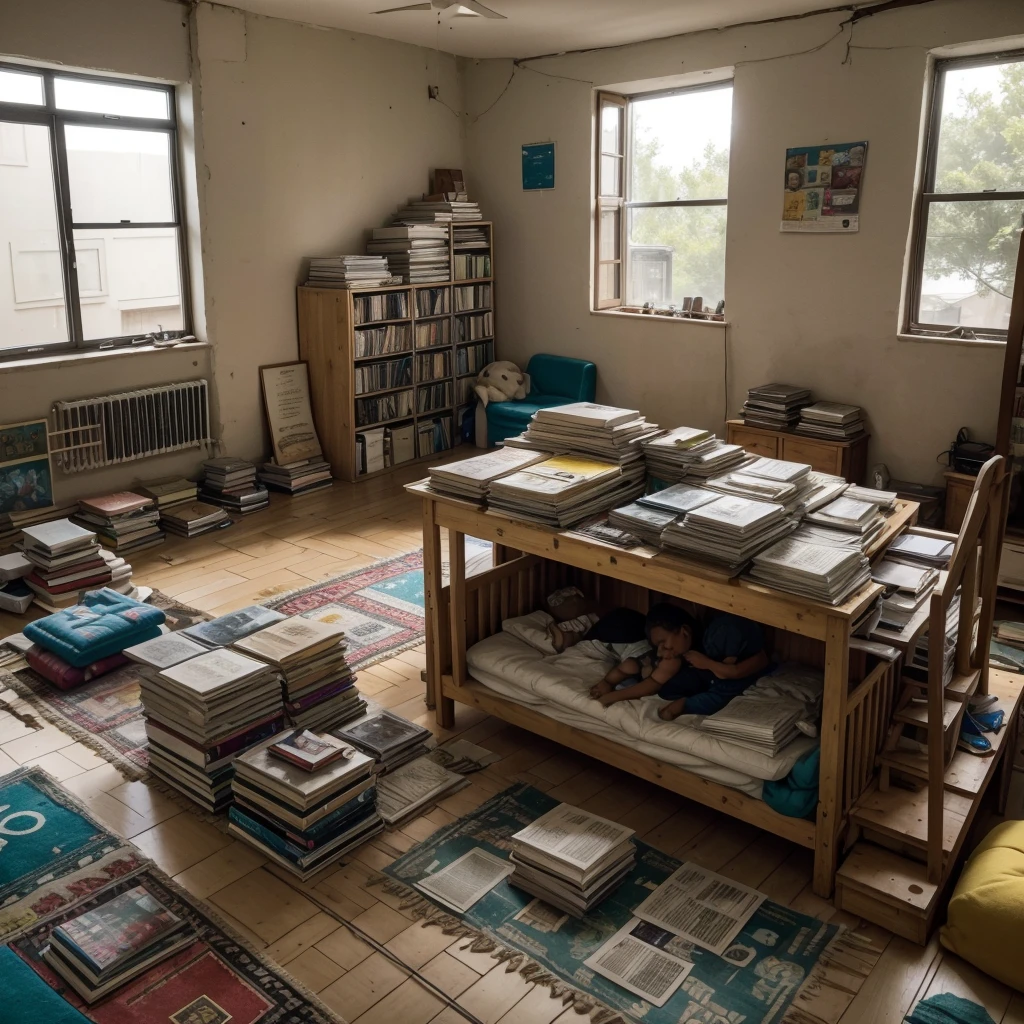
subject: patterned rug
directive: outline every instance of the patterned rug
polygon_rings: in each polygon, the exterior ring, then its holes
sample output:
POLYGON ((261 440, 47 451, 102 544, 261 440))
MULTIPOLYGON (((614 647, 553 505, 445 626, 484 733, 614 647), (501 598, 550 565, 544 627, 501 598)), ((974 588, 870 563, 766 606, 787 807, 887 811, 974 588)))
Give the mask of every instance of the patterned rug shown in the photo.
POLYGON ((23 933, 0 952, 0 965, 5 1001, 22 1009, 17 1021, 111 1024, 228 1024, 335 1024, 340 1019, 282 970, 246 942, 236 936, 206 907, 153 868, 145 867, 120 880, 69 913, 61 913, 23 933), (195 932, 195 941, 90 1007, 41 959, 52 930, 66 919, 94 907, 141 883, 175 915, 188 920, 195 932), (23 1012, 27 1007, 36 1007, 34 1016, 23 1012))
POLYGON ((680 1021, 742 1021, 746 1024, 826 1024, 837 1021, 867 977, 883 949, 865 933, 850 932, 766 900, 721 957, 675 937, 670 948, 695 964, 693 970, 662 1008, 655 1007, 590 970, 582 963, 633 917, 633 911, 681 862, 637 840, 636 867, 618 889, 583 920, 572 919, 503 880, 459 919, 408 887, 477 846, 506 859, 511 835, 559 803, 555 799, 524 784, 517 784, 440 830, 383 870, 396 881, 383 883, 390 892, 407 896, 406 904, 417 907, 428 921, 450 929, 463 922, 492 948, 531 981, 554 986, 565 983, 579 1013, 607 1008, 647 1024, 676 1024, 680 1021))
POLYGON ((70 909, 99 889, 140 867, 142 860, 133 847, 101 825, 82 804, 38 767, 22 767, 0 778, 0 939, 32 926, 63 909, 70 909))
MULTIPOLYGON (((147 777, 148 761, 147 742, 142 715, 138 667, 129 663, 80 688, 68 691, 59 689, 28 667, 11 673, 0 669, 0 687, 8 686, 21 696, 41 718, 60 729, 110 762, 129 779, 135 780, 147 777)), ((165 610, 166 624, 174 631, 211 617, 207 614, 180 604, 158 591, 154 591, 149 603, 165 610)))

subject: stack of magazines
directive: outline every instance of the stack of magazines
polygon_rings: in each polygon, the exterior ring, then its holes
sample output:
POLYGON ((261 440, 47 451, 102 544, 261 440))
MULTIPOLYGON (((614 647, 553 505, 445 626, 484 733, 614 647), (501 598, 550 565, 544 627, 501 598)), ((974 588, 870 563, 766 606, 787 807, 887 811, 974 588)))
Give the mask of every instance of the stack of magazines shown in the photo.
POLYGON ((245 654, 266 662, 280 671, 284 681, 284 710, 290 724, 306 729, 324 729, 338 726, 363 714, 366 705, 355 686, 355 679, 345 657, 344 633, 340 625, 295 616, 275 623, 236 641, 234 647, 245 654))
POLYGON ((80 500, 78 513, 72 520, 85 528, 96 531, 99 541, 119 554, 164 543, 165 537, 158 524, 161 514, 151 498, 132 492, 117 492, 112 494, 80 500))
POLYGON ((282 464, 275 462, 264 463, 257 475, 258 479, 266 488, 296 495, 331 487, 333 482, 330 466, 321 455, 294 463, 282 464))
POLYGON ((348 747, 351 756, 336 757, 329 737, 313 737, 322 741, 322 746, 291 733, 255 748, 237 758, 233 783, 234 804, 229 811, 229 830, 304 881, 384 829, 377 811, 373 759, 348 747), (310 766, 296 764, 294 756, 305 757, 310 766), (277 756, 277 749, 285 748, 291 757, 277 756))
POLYGON ((742 468, 755 459, 742 446, 725 443, 713 436, 708 439, 680 453, 678 458, 686 477, 692 479, 694 483, 699 483, 711 477, 742 468))
POLYGON ((849 486, 843 477, 811 470, 807 478, 807 487, 800 501, 800 510, 802 514, 816 510, 840 497, 848 490, 849 486))
POLYGON ((754 555, 789 533, 796 527, 796 521, 782 505, 731 495, 724 495, 686 514, 683 520, 667 527, 662 535, 663 548, 697 560, 708 562, 733 575, 739 572, 754 555))
POLYGON ((614 528, 632 535, 651 546, 660 547, 661 535, 665 528, 676 521, 678 514, 648 506, 640 502, 634 502, 623 507, 611 510, 608 514, 608 523, 614 528))
POLYGON ((280 726, 283 717, 281 683, 277 672, 265 663, 229 650, 214 650, 166 668, 142 674, 141 697, 149 739, 150 770, 209 811, 218 812, 231 802, 232 759, 240 752, 280 726))
POLYGON ((507 882, 578 918, 582 918, 615 890, 631 871, 635 860, 635 848, 632 840, 633 830, 566 804, 560 804, 511 837, 510 860, 515 866, 507 882))
POLYGON ((397 223, 389 227, 373 229, 373 239, 367 243, 367 251, 385 258, 390 273, 401 282, 410 283, 450 280, 450 259, 448 239, 448 229, 444 224, 416 223, 403 224, 397 223))
POLYGON ((431 489, 445 495, 483 504, 490 484, 499 479, 552 457, 551 453, 511 447, 502 447, 492 452, 430 468, 428 472, 431 489))
POLYGON ((870 581, 869 562, 859 549, 820 545, 789 537, 754 555, 750 578, 767 586, 831 605, 839 605, 870 581))
POLYGON ((766 458, 759 458, 740 469, 707 480, 706 487, 718 492, 780 503, 792 514, 803 508, 803 500, 810 486, 810 465, 766 458))
POLYGON ((948 568, 954 548, 955 538, 948 539, 907 531, 894 539, 889 545, 886 551, 886 558, 912 565, 942 569, 948 568))
POLYGON ((86 1003, 91 1005, 194 941, 195 935, 190 924, 165 907, 143 884, 104 900, 92 909, 60 924, 50 934, 49 945, 43 949, 42 958, 86 1003))
POLYGON ((429 730, 388 711, 384 711, 374 716, 364 719, 345 728, 333 730, 333 735, 363 751, 377 762, 376 771, 381 774, 392 771, 400 766, 425 754, 429 748, 427 743, 434 738, 429 730))
POLYGON ((487 507, 518 519, 564 529, 576 525, 591 516, 640 496, 644 489, 644 472, 642 459, 625 467, 588 458, 564 455, 551 458, 492 482, 488 487, 487 507))
POLYGON ((863 550, 867 550, 884 527, 884 518, 875 503, 859 501, 843 496, 813 511, 807 512, 803 522, 841 534, 836 543, 846 544, 852 539, 863 550))
POLYGON ((780 430, 786 429, 800 421, 800 408, 809 404, 811 397, 809 389, 788 384, 774 383, 749 389, 747 399, 743 406, 743 419, 746 424, 780 430))
POLYGON ((902 634, 911 625, 908 636, 927 618, 929 599, 939 581, 939 571, 933 568, 913 566, 883 558, 871 568, 871 578, 885 587, 881 603, 880 627, 902 634))
POLYGON ((646 440, 642 444, 648 475, 668 483, 676 483, 686 475, 688 463, 684 455, 692 449, 714 438, 710 431, 688 427, 679 427, 646 440))
POLYGON ((382 818, 389 826, 402 824, 442 800, 468 785, 470 780, 438 763, 432 752, 405 763, 378 779, 378 809, 382 818))
POLYGON ((241 458, 224 457, 206 461, 200 494, 202 500, 240 514, 246 514, 268 507, 269 495, 264 485, 256 483, 256 468, 254 464, 241 458))
POLYGON ((888 491, 852 484, 847 487, 846 496, 855 500, 873 503, 882 511, 890 511, 894 509, 899 494, 894 491, 888 491))
POLYGON ((392 276, 386 259, 378 255, 342 255, 330 257, 311 257, 309 261, 309 270, 306 285, 310 287, 369 288, 391 285, 392 276))
POLYGON ((830 440, 850 440, 861 436, 865 430, 861 407, 829 402, 817 402, 800 408, 800 419, 795 428, 796 432, 805 435, 830 440))
MULTIPOLYGON (((578 402, 560 406, 539 409, 534 415, 526 431, 521 437, 526 445, 535 449, 563 453, 569 452, 587 455, 619 464, 624 467, 637 461, 642 465, 643 443, 659 433, 657 425, 648 423, 638 411, 586 402, 578 402)), ((509 439, 506 443, 517 445, 518 439, 509 439)))

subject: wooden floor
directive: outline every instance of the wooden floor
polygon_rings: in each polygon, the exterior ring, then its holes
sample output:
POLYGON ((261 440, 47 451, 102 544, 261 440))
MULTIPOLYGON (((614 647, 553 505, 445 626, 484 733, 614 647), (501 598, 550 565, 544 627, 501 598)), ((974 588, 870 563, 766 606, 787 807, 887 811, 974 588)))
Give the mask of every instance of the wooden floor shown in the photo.
MULTIPOLYGON (((21 719, 31 710, 9 691, 0 695, 0 775, 20 764, 40 764, 192 893, 210 902, 226 920, 304 983, 349 1024, 458 1024, 465 1018, 422 987, 412 976, 349 932, 337 918, 353 922, 485 1024, 567 1024, 584 1019, 484 954, 469 952, 435 928, 423 928, 390 897, 366 885, 367 875, 516 779, 631 826, 647 843, 760 889, 772 899, 824 920, 858 923, 812 893, 810 852, 470 709, 458 707, 453 731, 439 731, 424 707, 420 674, 425 657, 421 647, 360 672, 358 686, 380 703, 433 729, 440 739, 460 734, 501 754, 502 760, 474 777, 471 785, 416 820, 361 847, 344 866, 326 869, 308 888, 273 868, 251 848, 211 826, 143 782, 128 782, 110 765, 51 726, 32 728, 21 719)), ((211 538, 174 539, 133 559, 138 583, 155 586, 184 603, 219 614, 420 547, 418 505, 400 490, 406 474, 333 489, 293 501, 276 495, 270 508, 211 538)), ((926 948, 892 937, 875 970, 842 1018, 842 1024, 897 1024, 921 997, 948 990, 983 1004, 998 1024, 1024 1024, 1024 998, 942 950, 934 939, 926 948)), ((0 637, 19 630, 25 620, 0 613, 0 637)), ((1016 806, 1024 775, 1014 782, 1016 806)))

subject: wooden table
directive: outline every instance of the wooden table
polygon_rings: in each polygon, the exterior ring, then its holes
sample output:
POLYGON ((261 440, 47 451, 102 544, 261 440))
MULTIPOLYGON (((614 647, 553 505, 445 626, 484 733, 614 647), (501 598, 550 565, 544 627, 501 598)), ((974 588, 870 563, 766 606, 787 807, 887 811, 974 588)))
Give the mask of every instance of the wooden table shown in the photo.
MULTIPOLYGON (((434 492, 423 481, 406 488, 422 497, 428 680, 439 724, 448 728, 453 722, 455 700, 470 705, 815 850, 814 892, 826 897, 832 894, 840 836, 849 809, 873 778, 875 757, 885 738, 896 693, 893 666, 886 661, 870 666, 868 657, 850 649, 850 630, 883 589, 872 582, 837 607, 787 594, 651 548, 622 550, 573 533, 522 522, 434 492), (470 678, 465 654, 473 643, 500 630, 502 619, 538 609, 546 586, 580 576, 631 589, 623 594, 671 596, 742 616, 776 628, 776 651, 823 667, 825 684, 821 728, 821 769, 817 815, 814 821, 784 817, 756 799, 635 750, 628 745, 565 726, 541 712, 507 699, 470 678), (465 536, 493 541, 500 563, 488 571, 466 579, 465 536), (450 585, 442 586, 440 530, 449 530, 450 585)), ((880 550, 916 518, 917 503, 900 501, 869 554, 880 550)))

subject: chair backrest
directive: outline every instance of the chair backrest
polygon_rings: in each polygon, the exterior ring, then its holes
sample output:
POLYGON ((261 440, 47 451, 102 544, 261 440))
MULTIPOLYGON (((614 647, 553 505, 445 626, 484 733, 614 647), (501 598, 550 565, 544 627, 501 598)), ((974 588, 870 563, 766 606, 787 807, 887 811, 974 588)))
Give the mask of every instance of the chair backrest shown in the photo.
POLYGON ((594 401, 596 393, 596 365, 589 361, 547 354, 535 354, 530 359, 527 370, 531 380, 532 391, 544 395, 552 395, 566 398, 572 401, 594 401))

